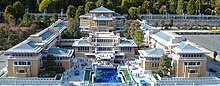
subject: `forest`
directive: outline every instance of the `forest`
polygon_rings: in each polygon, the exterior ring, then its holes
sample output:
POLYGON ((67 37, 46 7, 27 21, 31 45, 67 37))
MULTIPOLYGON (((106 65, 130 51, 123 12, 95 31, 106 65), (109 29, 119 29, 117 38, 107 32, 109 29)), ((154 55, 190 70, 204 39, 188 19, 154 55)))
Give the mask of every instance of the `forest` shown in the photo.
POLYGON ((77 10, 80 6, 83 8, 84 12, 88 12, 90 10, 100 6, 104 6, 110 9, 114 10, 118 13, 123 14, 129 14, 128 10, 133 7, 133 8, 137 9, 139 14, 145 14, 149 13, 158 14, 165 12, 167 12, 171 14, 182 14, 180 13, 194 14, 197 12, 204 14, 211 14, 211 12, 215 12, 219 14, 220 12, 220 0, 1 0, 0 7, 0 11, 3 13, 8 5, 12 5, 14 2, 19 1, 24 5, 24 8, 29 9, 29 13, 34 13, 43 12, 46 8, 48 13, 57 13, 61 12, 61 9, 63 9, 65 13, 69 5, 73 5, 77 10))

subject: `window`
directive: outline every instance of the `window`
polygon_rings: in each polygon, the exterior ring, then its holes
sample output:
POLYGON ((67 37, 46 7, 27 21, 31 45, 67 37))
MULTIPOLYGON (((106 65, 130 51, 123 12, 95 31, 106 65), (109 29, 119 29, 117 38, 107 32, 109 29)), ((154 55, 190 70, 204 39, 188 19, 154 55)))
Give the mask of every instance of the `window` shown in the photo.
POLYGON ((196 65, 196 62, 189 62, 189 65, 196 65))
POLYGON ((27 65, 30 65, 30 62, 27 62, 27 65))
POLYGON ((25 70, 19 70, 18 73, 25 73, 25 70))
POLYGON ((184 62, 184 65, 200 65, 202 63, 198 62, 184 62))
POLYGON ((189 73, 197 73, 197 70, 189 70, 189 73))
POLYGON ((22 61, 24 62, 20 61, 18 62, 14 62, 14 65, 31 65, 31 62, 27 61, 22 61))
POLYGON ((55 65, 59 66, 62 66, 62 63, 58 63, 55 65))
POLYGON ((184 65, 187 65, 187 62, 184 62, 184 65))
POLYGON ((197 62, 197 65, 200 65, 200 62, 197 62))

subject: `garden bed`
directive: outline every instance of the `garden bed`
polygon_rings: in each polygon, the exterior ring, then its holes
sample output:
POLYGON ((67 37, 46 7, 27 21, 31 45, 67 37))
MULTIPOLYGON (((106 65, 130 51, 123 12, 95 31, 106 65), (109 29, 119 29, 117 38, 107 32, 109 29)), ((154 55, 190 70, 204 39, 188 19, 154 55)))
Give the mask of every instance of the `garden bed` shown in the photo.
POLYGON ((129 83, 127 82, 131 80, 131 79, 130 75, 127 70, 120 70, 124 73, 125 83, 129 83))

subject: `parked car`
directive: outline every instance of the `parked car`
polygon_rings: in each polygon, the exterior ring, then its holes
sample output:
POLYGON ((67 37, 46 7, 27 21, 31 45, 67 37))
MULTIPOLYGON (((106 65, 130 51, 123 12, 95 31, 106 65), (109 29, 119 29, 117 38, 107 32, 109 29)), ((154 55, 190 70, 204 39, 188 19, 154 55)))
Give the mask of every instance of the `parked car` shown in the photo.
POLYGON ((74 75, 78 76, 80 72, 81 71, 77 70, 74 72, 74 75))
POLYGON ((214 72, 215 74, 216 70, 215 69, 209 68, 210 73, 211 72, 214 72))
POLYGON ((147 86, 145 80, 140 80, 140 85, 143 86, 147 86))

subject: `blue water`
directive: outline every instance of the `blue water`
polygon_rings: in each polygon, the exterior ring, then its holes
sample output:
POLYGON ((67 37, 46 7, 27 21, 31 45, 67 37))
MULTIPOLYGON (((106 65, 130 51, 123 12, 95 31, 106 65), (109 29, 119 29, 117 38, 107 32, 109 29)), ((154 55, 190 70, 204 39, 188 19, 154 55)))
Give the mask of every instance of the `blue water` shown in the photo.
POLYGON ((116 76, 118 75, 117 69, 113 68, 98 68, 97 71, 96 77, 94 78, 94 82, 97 83, 121 83, 122 82, 120 77, 116 76))

